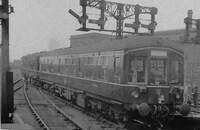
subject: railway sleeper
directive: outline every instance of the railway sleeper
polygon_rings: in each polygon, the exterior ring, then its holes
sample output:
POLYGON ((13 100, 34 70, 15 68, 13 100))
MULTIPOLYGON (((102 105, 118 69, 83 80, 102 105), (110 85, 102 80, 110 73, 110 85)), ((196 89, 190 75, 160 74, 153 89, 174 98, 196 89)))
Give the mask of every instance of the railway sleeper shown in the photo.
POLYGON ((41 119, 37 117, 36 116, 36 121, 39 121, 41 119))

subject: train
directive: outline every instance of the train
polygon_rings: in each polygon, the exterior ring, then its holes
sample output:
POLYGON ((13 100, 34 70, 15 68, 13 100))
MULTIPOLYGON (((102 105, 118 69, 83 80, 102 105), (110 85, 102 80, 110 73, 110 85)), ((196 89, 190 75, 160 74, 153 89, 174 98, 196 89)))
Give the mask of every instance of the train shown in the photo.
POLYGON ((62 98, 69 102, 82 108, 86 111, 92 112, 116 122, 139 122, 145 124, 155 126, 163 124, 169 118, 176 115, 183 116, 187 116, 190 112, 192 100, 193 102, 192 90, 200 85, 200 43, 185 41, 185 29, 176 30, 161 31, 152 36, 129 36, 123 39, 115 39, 111 35, 96 33, 91 33, 71 36, 71 43, 70 47, 26 55, 21 58, 22 63, 21 72, 26 80, 62 98))

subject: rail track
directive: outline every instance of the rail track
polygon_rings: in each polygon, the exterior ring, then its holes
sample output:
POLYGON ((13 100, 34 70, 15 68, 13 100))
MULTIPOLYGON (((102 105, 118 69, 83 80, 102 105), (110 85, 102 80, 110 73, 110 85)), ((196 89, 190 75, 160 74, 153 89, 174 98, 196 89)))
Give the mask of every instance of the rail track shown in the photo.
POLYGON ((80 126, 82 130, 127 130, 124 128, 124 124, 118 124, 107 120, 100 115, 87 111, 84 109, 72 103, 67 101, 68 100, 63 99, 54 93, 52 93, 43 89, 39 86, 38 85, 34 85, 33 88, 37 87, 40 93, 46 97, 48 97, 47 99, 49 103, 53 104, 53 105, 56 109, 60 111, 60 113, 67 117, 74 122, 75 122, 80 126))
POLYGON ((36 90, 33 90, 36 88, 28 88, 32 90, 31 91, 27 90, 27 86, 25 86, 24 89, 24 95, 30 109, 33 114, 34 115, 36 120, 42 128, 42 129, 47 130, 58 129, 77 130, 82 130, 81 126, 80 126, 75 122, 74 122, 67 117, 62 110, 61 110, 49 99, 45 96, 44 96, 36 90), (40 101, 37 100, 42 100, 42 102, 40 101), (37 98, 35 97, 38 96, 37 98))
MULTIPOLYGON (((184 118, 185 119, 180 118, 182 119, 177 118, 175 122, 177 122, 177 125, 176 123, 174 124, 169 124, 170 126, 166 128, 162 129, 164 130, 189 130, 187 129, 194 130, 200 130, 199 124, 198 126, 200 120, 199 111, 197 112, 192 113, 194 112, 192 112, 189 116, 184 118), (189 125, 190 126, 188 126, 181 127, 181 123, 182 121, 189 125), (185 127, 185 129, 183 128, 185 127)), ((65 108, 61 108, 64 109, 70 109, 67 107, 71 107, 77 109, 79 111, 83 111, 81 112, 85 114, 85 110, 77 106, 70 103, 63 99, 44 90, 42 90, 43 92, 44 93, 48 95, 50 99, 54 101, 55 102, 57 102, 58 106, 62 103, 59 102, 66 103, 65 108)), ((101 129, 108 128, 109 130, 113 129, 111 130, 117 130, 119 129, 120 130, 125 128, 119 127, 113 123, 108 121, 104 119, 101 120, 97 119, 100 122, 104 122, 104 125, 103 123, 101 129), (106 125, 107 123, 107 127, 106 125)), ((95 118, 95 115, 92 113, 87 113, 87 115, 89 115, 91 117, 95 118)), ((98 118, 97 115, 96 117, 98 118)), ((91 130, 93 130, 92 128, 91 130)), ((96 130, 95 128, 94 130, 96 130)), ((138 130, 137 128, 136 130, 138 130)))
POLYGON ((35 119, 35 124, 40 124, 36 128, 40 127, 45 130, 58 129, 80 130, 122 130, 122 129, 113 123, 106 121, 107 120, 98 119, 93 115, 89 113, 85 113, 85 111, 75 105, 68 103, 64 100, 54 95, 52 95, 41 89, 37 89, 34 87, 30 87, 30 85, 27 86, 23 79, 19 79, 14 82, 14 93, 16 93, 20 90, 23 94, 24 100, 22 103, 22 98, 18 99, 18 105, 26 105, 28 111, 28 107, 30 109, 32 114, 35 119), (47 114, 45 115, 40 113, 45 113, 51 109, 50 111, 54 113, 56 113, 53 120, 56 120, 55 117, 59 116, 61 121, 64 123, 58 122, 59 125, 56 125, 56 122, 52 123, 48 123, 53 119, 47 114), (42 98, 42 102, 37 102, 37 100, 41 100, 42 98), (64 126, 59 124, 67 124, 64 126), (70 128, 66 128, 70 126, 72 127, 70 128), (36 97, 40 97, 36 99, 35 100, 36 97), (21 88, 23 88, 22 92, 21 88), (54 124, 53 126, 50 124, 54 124))
MULTIPOLYGON (((48 130, 52 129, 56 129, 61 130, 59 129, 80 130, 125 130, 125 129, 118 125, 108 121, 107 120, 100 117, 100 118, 96 115, 92 113, 85 112, 84 109, 70 103, 65 100, 42 89, 35 88, 37 87, 35 86, 27 86, 23 84, 23 80, 16 81, 18 85, 14 87, 14 92, 16 92, 22 88, 23 86, 24 97, 25 95, 26 100, 30 100, 25 104, 29 104, 29 108, 30 108, 33 115, 41 128, 42 129, 48 130), (55 122, 53 124, 52 121, 52 117, 55 122), (41 100, 41 99, 44 100, 39 102, 36 100, 41 100), (50 114, 51 116, 48 116, 48 113, 52 113, 50 114), (53 117, 51 114, 55 113, 53 117), (43 114, 46 113, 47 111, 47 114, 43 114), (65 125, 62 124, 67 124, 65 125)), ((199 126, 197 129, 190 129, 193 130, 198 130, 199 126)), ((193 126, 193 120, 192 122, 190 121, 193 126)))
POLYGON ((26 94, 26 89, 24 86, 24 95, 27 102, 29 106, 29 107, 31 110, 36 119, 41 126, 42 127, 47 130, 51 130, 50 129, 44 121, 39 115, 36 111, 31 103, 29 98, 28 97, 27 92, 26 94))
POLYGON ((44 90, 40 90, 50 98, 52 103, 53 102, 56 105, 70 118, 81 125, 84 130, 126 130, 123 125, 114 123, 107 120, 103 118, 98 115, 92 114, 94 113, 87 112, 82 108, 75 105, 71 103, 70 103, 63 99, 54 95, 50 94, 46 91, 44 90))
POLYGON ((24 86, 24 82, 23 79, 19 79, 15 81, 14 80, 13 86, 14 84, 14 90, 13 91, 15 92, 19 90, 24 86))
MULTIPOLYGON (((47 91, 36 87, 36 86, 29 85, 28 89, 24 81, 21 79, 14 81, 14 93, 15 93, 22 88, 23 88, 23 93, 29 108, 31 109, 31 112, 35 119, 41 129, 47 130, 56 129, 83 130, 125 130, 122 126, 116 124, 100 117, 99 119, 98 115, 96 115, 93 113, 87 112, 82 108, 70 103, 54 94, 50 93, 47 91), (40 114, 43 113, 49 113, 46 111, 51 111, 50 113, 54 112, 54 116, 48 116, 48 114, 40 114), (38 102, 34 100, 40 100, 43 99, 43 102, 38 102), (36 99, 33 98, 37 97, 37 95, 40 95, 40 98, 36 99), (56 122, 52 123, 52 117, 56 122), (59 119, 56 118, 59 117, 59 119), (62 125, 65 124, 67 125, 62 125)), ((195 125, 199 123, 198 122, 192 123, 195 121, 192 121, 194 118, 199 118, 199 114, 200 112, 195 110, 192 113, 191 119, 187 119, 187 123, 189 121, 191 125, 195 125), (196 117, 194 113, 198 113, 197 117, 196 117)), ((192 130, 198 130, 199 126, 197 129, 193 128, 192 130)))

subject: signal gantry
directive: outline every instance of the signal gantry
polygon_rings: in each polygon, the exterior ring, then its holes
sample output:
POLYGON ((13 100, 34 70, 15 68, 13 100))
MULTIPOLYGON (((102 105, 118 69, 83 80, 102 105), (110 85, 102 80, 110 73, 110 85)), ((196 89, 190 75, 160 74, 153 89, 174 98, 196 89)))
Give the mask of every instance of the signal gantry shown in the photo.
POLYGON ((80 0, 80 6, 82 6, 82 16, 80 16, 72 10, 70 8, 69 13, 72 15, 77 19, 82 26, 79 30, 80 31, 87 31, 94 30, 99 31, 116 32, 116 38, 119 39, 123 38, 123 33, 140 34, 142 35, 147 34, 153 34, 157 24, 155 20, 155 16, 157 13, 157 8, 153 7, 146 7, 138 5, 125 4, 114 2, 107 1, 103 0, 80 0), (100 18, 98 19, 89 19, 89 17, 87 13, 87 7, 94 8, 100 10, 100 18), (108 20, 106 16, 105 17, 105 12, 110 17, 114 18, 116 21, 116 28, 115 30, 111 30, 105 29, 105 24, 108 20), (148 24, 142 24, 140 19, 140 15, 150 15, 150 23, 148 24), (97 24, 100 28, 99 29, 95 28, 89 28, 87 27, 87 23, 93 24, 97 24), (133 23, 124 23, 125 19, 129 18, 131 17, 135 18, 134 19, 133 23), (140 33, 139 30, 141 28, 149 29, 150 33, 140 33), (124 31, 124 27, 131 28, 135 31, 124 31))

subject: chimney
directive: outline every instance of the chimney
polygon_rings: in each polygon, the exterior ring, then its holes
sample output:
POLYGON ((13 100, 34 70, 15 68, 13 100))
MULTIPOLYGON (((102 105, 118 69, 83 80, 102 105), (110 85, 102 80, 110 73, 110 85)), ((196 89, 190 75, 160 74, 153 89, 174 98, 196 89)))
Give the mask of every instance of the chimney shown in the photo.
POLYGON ((192 10, 188 10, 188 16, 186 16, 190 19, 189 22, 189 26, 188 24, 189 30, 189 32, 192 28, 192 21, 191 21, 193 17, 192 18, 193 14, 193 11, 192 10))
POLYGON ((184 20, 184 22, 186 25, 185 39, 185 41, 188 41, 190 36, 190 32, 192 29, 192 19, 193 11, 192 10, 188 10, 187 16, 184 20))

